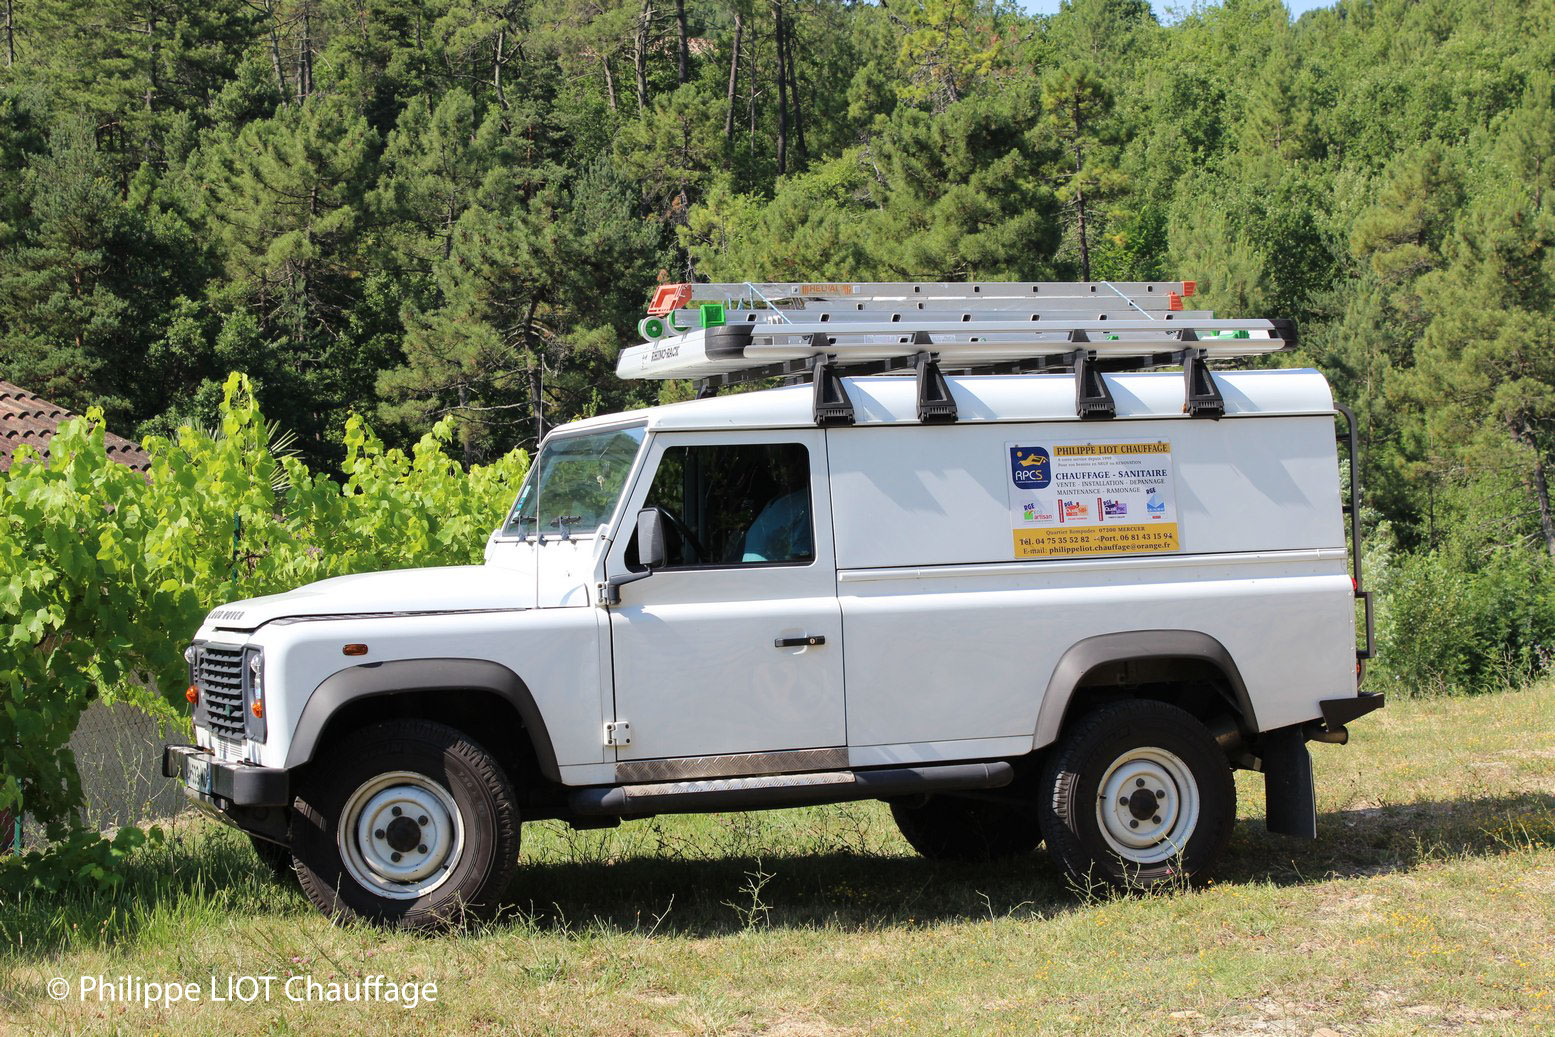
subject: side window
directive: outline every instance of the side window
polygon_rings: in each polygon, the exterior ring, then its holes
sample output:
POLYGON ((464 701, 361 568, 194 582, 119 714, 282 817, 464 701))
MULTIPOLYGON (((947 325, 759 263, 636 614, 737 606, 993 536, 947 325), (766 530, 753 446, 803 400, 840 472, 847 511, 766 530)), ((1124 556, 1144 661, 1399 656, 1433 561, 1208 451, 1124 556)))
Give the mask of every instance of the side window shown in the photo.
MULTIPOLYGON (((669 567, 683 568, 748 565, 809 563, 814 560, 814 538, 811 512, 810 465, 807 447, 799 444, 744 444, 672 447, 664 451, 644 506, 661 508, 668 516, 667 543, 669 567)), ((628 547, 627 564, 636 566, 636 543, 628 547)))

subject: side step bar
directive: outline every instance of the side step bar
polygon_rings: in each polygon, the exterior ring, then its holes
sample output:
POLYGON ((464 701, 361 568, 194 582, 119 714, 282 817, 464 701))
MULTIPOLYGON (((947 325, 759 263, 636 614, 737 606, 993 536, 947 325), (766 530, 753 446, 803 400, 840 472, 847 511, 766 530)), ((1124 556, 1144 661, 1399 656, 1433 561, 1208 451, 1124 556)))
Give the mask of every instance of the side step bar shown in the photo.
POLYGON ((619 786, 591 787, 574 790, 567 798, 574 815, 635 817, 660 814, 779 808, 935 792, 997 788, 1008 785, 1014 777, 1011 765, 1003 760, 983 763, 938 765, 850 771, 832 771, 749 777, 737 777, 619 786))

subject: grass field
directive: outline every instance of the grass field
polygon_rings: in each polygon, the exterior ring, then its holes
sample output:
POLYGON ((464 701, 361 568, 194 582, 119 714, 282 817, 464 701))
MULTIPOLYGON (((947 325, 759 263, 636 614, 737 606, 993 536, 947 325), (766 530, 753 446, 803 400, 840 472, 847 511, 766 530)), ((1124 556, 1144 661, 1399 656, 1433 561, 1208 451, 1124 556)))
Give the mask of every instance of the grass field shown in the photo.
POLYGON ((1200 890, 1144 897, 1088 898, 1065 886, 1044 856, 972 867, 934 864, 913 856, 880 804, 642 821, 611 832, 579 833, 550 822, 528 826, 512 910, 497 922, 453 936, 422 938, 328 925, 294 892, 271 883, 240 837, 204 820, 181 821, 168 844, 142 853, 125 888, 114 896, 0 905, 0 1031, 24 1033, 762 1033, 794 1035, 871 1032, 1213 1034, 1555 1033, 1555 685, 1517 693, 1398 703, 1353 725, 1350 747, 1314 746, 1321 812, 1315 844, 1264 833, 1260 778, 1240 775, 1241 820, 1218 880, 1200 890), (437 983, 435 1004, 289 1002, 280 983, 295 974, 326 984, 380 974, 395 982, 437 983), (152 1008, 78 998, 81 975, 199 982, 203 1002, 152 1008), (280 976, 269 1002, 211 1003, 210 976, 280 976), (66 976, 73 989, 63 1002, 47 994, 49 979, 66 976))

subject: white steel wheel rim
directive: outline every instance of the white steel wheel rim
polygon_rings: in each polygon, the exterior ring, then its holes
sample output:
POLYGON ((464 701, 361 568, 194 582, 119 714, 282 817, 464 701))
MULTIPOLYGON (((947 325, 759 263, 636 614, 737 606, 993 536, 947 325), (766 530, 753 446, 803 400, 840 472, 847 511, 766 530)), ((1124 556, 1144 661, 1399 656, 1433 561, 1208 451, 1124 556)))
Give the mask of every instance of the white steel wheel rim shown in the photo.
POLYGON ((1122 754, 1106 769, 1100 782, 1096 811, 1098 826, 1107 845, 1126 862, 1139 865, 1154 865, 1182 853, 1195 829, 1201 809, 1200 791, 1189 767, 1175 754, 1157 747, 1137 747, 1122 754))
POLYGON ((431 893, 447 881, 460 858, 464 841, 463 816, 449 791, 425 775, 405 770, 382 773, 359 786, 346 801, 337 830, 337 843, 343 865, 352 878, 373 894, 394 900, 412 900, 431 893))

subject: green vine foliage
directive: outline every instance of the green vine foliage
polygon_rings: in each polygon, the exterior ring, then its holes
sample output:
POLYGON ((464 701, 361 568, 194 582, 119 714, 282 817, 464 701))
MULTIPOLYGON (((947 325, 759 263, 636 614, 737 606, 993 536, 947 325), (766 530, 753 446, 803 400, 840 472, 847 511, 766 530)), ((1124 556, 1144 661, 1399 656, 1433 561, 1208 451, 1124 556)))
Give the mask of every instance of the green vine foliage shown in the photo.
POLYGON ((126 833, 114 844, 80 830, 81 784, 67 741, 85 709, 95 700, 130 702, 163 719, 186 724, 182 693, 188 679, 182 649, 209 609, 226 601, 283 591, 321 578, 380 569, 475 563, 528 469, 529 456, 516 450, 492 464, 465 469, 446 452, 456 435, 452 419, 441 421, 409 453, 385 448, 356 415, 346 423, 343 483, 293 457, 273 457, 265 424, 245 377, 235 373, 226 380, 219 430, 183 428, 172 438, 148 438, 151 468, 139 474, 107 458, 100 411, 63 425, 52 441, 47 460, 23 451, 0 481, 0 810, 25 811, 43 824, 55 851, 28 856, 0 871, 33 873, 32 885, 53 886, 60 871, 90 881, 113 882, 113 864, 140 837, 126 833), (42 880, 48 858, 63 866, 42 880))

